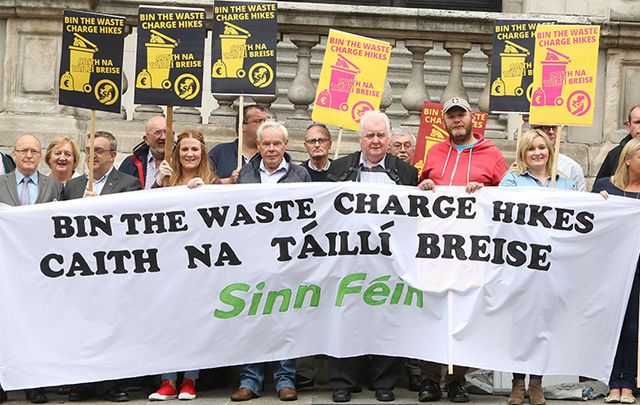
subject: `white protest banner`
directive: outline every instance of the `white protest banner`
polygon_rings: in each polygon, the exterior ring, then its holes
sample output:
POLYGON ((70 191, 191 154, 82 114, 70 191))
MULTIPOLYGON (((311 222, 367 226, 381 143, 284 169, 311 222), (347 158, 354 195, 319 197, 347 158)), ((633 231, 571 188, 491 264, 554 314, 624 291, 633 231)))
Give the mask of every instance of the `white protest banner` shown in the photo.
POLYGON ((6 236, 0 248, 0 382, 5 389, 59 385, 299 357, 321 353, 337 356, 382 354, 492 369, 545 375, 566 374, 608 379, 640 249, 640 204, 636 200, 557 190, 484 188, 471 196, 458 187, 441 187, 435 193, 407 187, 356 183, 207 186, 192 190, 178 187, 30 206, 0 208, 0 226, 6 236), (447 296, 452 298, 449 318, 447 296))

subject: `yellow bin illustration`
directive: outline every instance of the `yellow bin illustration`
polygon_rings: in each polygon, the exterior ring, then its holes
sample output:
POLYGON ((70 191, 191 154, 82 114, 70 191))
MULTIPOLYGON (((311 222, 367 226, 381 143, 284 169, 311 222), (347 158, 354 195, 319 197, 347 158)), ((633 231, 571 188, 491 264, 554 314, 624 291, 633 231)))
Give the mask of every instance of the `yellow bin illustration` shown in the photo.
POLYGON ((511 41, 506 40, 504 52, 500 53, 501 61, 501 77, 499 77, 492 83, 492 95, 499 96, 520 96, 525 93, 521 86, 523 77, 525 73, 525 63, 526 57, 530 54, 529 50, 511 41))
POLYGON ((221 50, 222 58, 217 60, 214 64, 212 70, 212 77, 217 78, 242 78, 246 76, 246 72, 243 68, 244 62, 246 40, 251 36, 250 32, 236 25, 224 21, 225 27, 224 32, 219 36, 221 44, 221 50))
POLYGON ((178 42, 172 38, 155 30, 150 30, 151 36, 149 42, 145 43, 147 50, 147 68, 142 70, 138 75, 136 82, 136 88, 162 88, 167 89, 171 88, 172 83, 168 80, 172 63, 173 48, 177 46, 178 42))
POLYGON ((98 51, 98 47, 90 41, 79 34, 74 33, 74 39, 73 44, 68 47, 70 54, 69 70, 62 75, 60 82, 60 88, 64 90, 84 92, 87 93, 91 91, 90 79, 93 66, 93 59, 94 53, 98 51))

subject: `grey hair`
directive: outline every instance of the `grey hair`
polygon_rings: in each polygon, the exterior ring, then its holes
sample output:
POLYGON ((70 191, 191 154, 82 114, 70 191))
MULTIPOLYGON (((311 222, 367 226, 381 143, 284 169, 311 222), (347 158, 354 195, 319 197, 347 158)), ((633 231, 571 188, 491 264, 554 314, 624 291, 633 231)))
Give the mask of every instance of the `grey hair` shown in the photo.
POLYGON ((412 141, 412 145, 416 145, 417 139, 416 141, 416 136, 408 130, 403 128, 393 130, 390 135, 390 138, 397 135, 408 135, 411 137, 412 141))
POLYGON ((386 128, 386 132, 388 136, 390 132, 390 122, 388 116, 384 113, 378 110, 367 110, 362 116, 360 122, 360 129, 359 131, 360 135, 364 135, 363 129, 365 124, 367 120, 374 118, 380 118, 384 121, 386 128))
POLYGON ((260 143, 261 139, 261 136, 263 131, 268 128, 277 128, 283 133, 285 142, 286 141, 288 141, 288 131, 285 126, 278 122, 274 120, 267 120, 259 126, 256 133, 257 137, 257 139, 260 143))
MULTIPOLYGON (((110 150, 115 151, 117 151, 117 141, 114 135, 111 133, 107 131, 96 131, 94 134, 94 138, 102 137, 110 141, 110 150)), ((87 134, 87 145, 90 138, 90 134, 87 134)))

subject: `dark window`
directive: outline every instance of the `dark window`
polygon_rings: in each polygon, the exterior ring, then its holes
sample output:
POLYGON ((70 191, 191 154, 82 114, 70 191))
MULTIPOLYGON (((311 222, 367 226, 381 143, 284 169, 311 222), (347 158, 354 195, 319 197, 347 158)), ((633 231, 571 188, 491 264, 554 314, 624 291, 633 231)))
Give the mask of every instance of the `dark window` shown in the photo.
MULTIPOLYGON (((419 8, 441 9, 452 10, 475 11, 485 11, 502 12, 502 0, 411 0, 321 0, 316 3, 348 4, 355 5, 389 6, 396 7, 419 8)), ((296 2, 310 2, 305 0, 288 0, 296 2)))

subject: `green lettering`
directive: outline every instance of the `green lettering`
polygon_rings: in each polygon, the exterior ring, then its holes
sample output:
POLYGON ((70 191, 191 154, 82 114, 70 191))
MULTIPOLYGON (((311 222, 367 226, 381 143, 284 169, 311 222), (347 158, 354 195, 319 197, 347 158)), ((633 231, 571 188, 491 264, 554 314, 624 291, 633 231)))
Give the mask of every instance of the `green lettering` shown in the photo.
POLYGON ((239 283, 236 283, 229 285, 222 290, 220 294, 220 301, 232 307, 232 309, 228 311, 223 311, 215 308, 214 315, 215 317, 221 319, 227 319, 232 318, 240 314, 243 310, 245 306, 245 302, 242 298, 234 296, 232 293, 238 291, 248 292, 250 288, 249 284, 239 283))
POLYGON ((420 308, 424 308, 423 307, 424 292, 422 290, 409 286, 408 289, 405 299, 403 303, 405 305, 412 305, 412 301, 414 300, 412 298, 415 294, 416 298, 416 306, 420 308))
POLYGON ((342 278, 339 285, 335 303, 336 307, 341 307, 343 303, 344 298, 346 294, 353 294, 358 293, 362 290, 362 286, 353 287, 349 287, 349 284, 355 281, 363 281, 366 277, 366 273, 356 273, 354 274, 348 275, 342 278))
POLYGON ((279 312, 286 312, 289 308, 292 293, 290 289, 286 288, 278 291, 270 291, 267 295, 266 303, 264 308, 263 315, 268 315, 272 313, 277 298, 281 296, 282 300, 280 307, 279 312))
POLYGON ((364 291, 363 298, 364 302, 370 305, 376 306, 384 304, 386 300, 391 291, 388 285, 384 284, 384 282, 390 280, 390 275, 386 275, 375 279, 371 282, 369 287, 364 291), (382 297, 381 299, 377 299, 374 297, 382 297))
POLYGON ((320 295, 321 289, 319 286, 310 284, 312 285, 302 285, 298 288, 295 301, 294 308, 297 309, 303 308, 302 307, 308 291, 312 293, 309 306, 312 307, 318 307, 320 299, 320 295))

